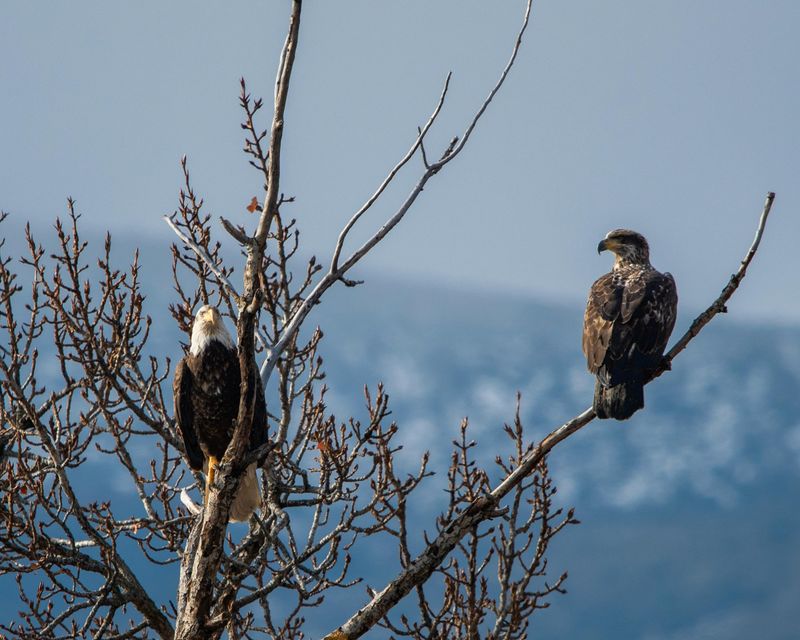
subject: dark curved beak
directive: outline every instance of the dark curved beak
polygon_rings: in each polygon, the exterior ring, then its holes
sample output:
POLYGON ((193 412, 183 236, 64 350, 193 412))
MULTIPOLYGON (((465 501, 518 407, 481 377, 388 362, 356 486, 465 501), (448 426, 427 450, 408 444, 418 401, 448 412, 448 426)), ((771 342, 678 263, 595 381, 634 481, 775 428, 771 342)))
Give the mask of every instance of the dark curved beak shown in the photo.
POLYGON ((607 241, 604 239, 598 244, 597 249, 598 254, 599 254, 603 251, 608 249, 607 241))

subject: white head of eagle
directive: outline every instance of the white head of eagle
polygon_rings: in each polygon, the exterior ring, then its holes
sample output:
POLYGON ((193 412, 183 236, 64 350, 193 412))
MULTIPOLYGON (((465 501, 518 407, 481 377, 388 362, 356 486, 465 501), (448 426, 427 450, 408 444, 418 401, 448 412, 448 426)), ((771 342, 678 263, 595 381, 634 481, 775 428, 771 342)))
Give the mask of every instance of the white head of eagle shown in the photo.
POLYGON ((197 356, 205 349, 209 342, 216 340, 220 342, 225 346, 231 349, 235 349, 235 345, 231 335, 226 328, 222 317, 217 308, 209 305, 205 305, 198 310, 192 329, 190 352, 192 355, 197 356))

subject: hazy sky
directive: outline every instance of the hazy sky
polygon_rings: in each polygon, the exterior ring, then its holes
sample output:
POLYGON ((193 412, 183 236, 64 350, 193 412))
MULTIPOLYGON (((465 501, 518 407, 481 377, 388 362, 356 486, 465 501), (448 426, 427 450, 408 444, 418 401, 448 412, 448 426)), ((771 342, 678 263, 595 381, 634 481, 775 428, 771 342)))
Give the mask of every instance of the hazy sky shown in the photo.
MULTIPOLYGON (((800 189, 797 170, 800 165, 800 4, 794 0, 542 1, 535 2, 533 19, 515 69, 463 155, 432 182, 401 227, 358 269, 357 278, 388 271, 470 287, 492 287, 582 303, 591 281, 607 269, 611 260, 594 252, 598 240, 610 229, 627 225, 650 238, 654 265, 675 274, 685 311, 713 299, 749 245, 766 191, 778 192, 773 218, 752 274, 730 308, 740 316, 800 323, 800 189)), ((160 216, 174 209, 180 184, 179 157, 187 153, 197 187, 211 211, 247 223, 245 205, 259 190, 259 177, 245 162, 237 101, 239 76, 246 76, 253 94, 271 97, 275 65, 286 28, 288 2, 195 2, 3 2, 0 8, 0 208, 43 225, 65 211, 64 199, 72 194, 90 227, 173 241, 160 216)), ((284 137, 283 191, 298 198, 290 213, 298 218, 308 251, 328 257, 338 230, 402 154, 434 105, 446 72, 455 72, 445 110, 428 146, 432 154, 462 129, 505 63, 522 15, 523 2, 427 1, 383 2, 306 2, 284 137)), ((419 175, 418 161, 365 221, 364 233, 374 229, 392 212, 419 175)))

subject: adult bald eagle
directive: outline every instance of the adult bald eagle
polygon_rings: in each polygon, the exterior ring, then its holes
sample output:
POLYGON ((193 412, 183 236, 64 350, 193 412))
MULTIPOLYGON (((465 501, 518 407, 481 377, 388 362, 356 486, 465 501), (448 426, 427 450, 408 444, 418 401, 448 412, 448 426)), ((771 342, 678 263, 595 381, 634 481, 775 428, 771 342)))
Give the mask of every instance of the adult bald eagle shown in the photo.
MULTIPOLYGON (((236 346, 225 326, 219 311, 214 307, 206 305, 200 308, 193 323, 189 353, 179 362, 175 372, 173 387, 176 422, 184 441, 188 463, 192 469, 206 472, 205 502, 207 502, 209 486, 213 483, 217 466, 232 437, 238 411, 240 388, 240 369, 236 346)), ((255 464, 249 466, 241 480, 230 511, 230 521, 246 521, 261 503, 255 464)), ((262 386, 258 383, 250 439, 250 450, 254 449, 266 442, 267 438, 265 401, 262 386)))
POLYGON ((667 342, 675 324, 677 305, 677 291, 673 277, 668 273, 661 273, 650 265, 648 241, 640 234, 626 229, 618 229, 608 233, 598 246, 598 253, 608 249, 616 255, 612 271, 599 278, 591 287, 585 312, 582 345, 589 371, 596 375, 593 407, 598 418, 628 419, 644 405, 644 385, 650 375, 660 364, 667 342))

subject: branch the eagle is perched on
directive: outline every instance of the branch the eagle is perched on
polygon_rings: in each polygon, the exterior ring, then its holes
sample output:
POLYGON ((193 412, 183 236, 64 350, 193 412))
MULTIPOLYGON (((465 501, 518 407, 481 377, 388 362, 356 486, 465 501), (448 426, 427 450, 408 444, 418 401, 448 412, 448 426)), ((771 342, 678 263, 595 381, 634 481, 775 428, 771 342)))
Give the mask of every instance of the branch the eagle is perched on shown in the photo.
POLYGON ((638 410, 644 407, 644 386, 661 363, 666 345, 675 323, 677 310, 677 290, 672 274, 659 272, 650 265, 648 241, 639 233, 624 229, 618 229, 608 233, 598 245, 598 253, 608 249, 616 255, 613 270, 595 281, 591 288, 585 312, 582 345, 589 371, 596 375, 593 408, 598 418, 628 419, 638 410))
MULTIPOLYGON (((175 372, 173 387, 176 422, 185 446, 187 461, 192 469, 206 472, 204 503, 207 503, 209 488, 214 482, 217 466, 224 454, 232 437, 238 410, 240 391, 240 368, 236 346, 217 308, 207 305, 200 308, 193 323, 189 353, 179 362, 175 372)), ((230 520, 236 522, 246 521, 261 503, 255 462, 246 469, 231 507, 230 520)), ((266 410, 263 386, 257 384, 250 449, 255 449, 267 442, 266 410)))

